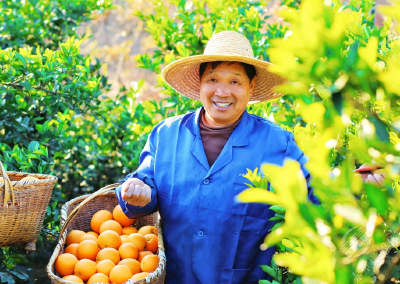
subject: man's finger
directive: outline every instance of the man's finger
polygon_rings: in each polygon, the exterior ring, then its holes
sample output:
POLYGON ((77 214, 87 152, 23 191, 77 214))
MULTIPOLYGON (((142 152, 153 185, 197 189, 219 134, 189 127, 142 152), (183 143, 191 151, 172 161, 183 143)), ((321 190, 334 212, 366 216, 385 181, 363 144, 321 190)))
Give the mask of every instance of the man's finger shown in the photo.
POLYGON ((369 183, 377 186, 378 185, 375 179, 372 174, 369 174, 367 178, 367 179, 369 183))
POLYGON ((130 188, 132 190, 132 194, 130 199, 135 202, 137 202, 137 201, 140 197, 142 190, 142 186, 138 184, 134 184, 136 185, 131 185, 130 188))
POLYGON ((151 188, 149 186, 145 185, 142 190, 141 196, 140 196, 139 200, 138 200, 142 207, 148 204, 151 200, 151 188))
MULTIPOLYGON (((375 175, 369 174, 368 177, 369 184, 370 183, 378 187, 382 187, 383 185, 380 184, 376 178, 375 175)), ((384 183, 385 182, 381 183, 384 184, 384 183)))
POLYGON ((130 199, 132 195, 132 191, 129 190, 129 186, 125 191, 122 189, 121 194, 123 199, 126 200, 130 199))
POLYGON ((383 177, 381 176, 383 175, 378 174, 374 174, 374 178, 375 178, 378 184, 381 188, 384 187, 385 181, 383 177))
POLYGON ((127 192, 131 185, 135 185, 138 184, 142 186, 144 186, 144 185, 143 181, 140 180, 136 178, 132 178, 127 180, 121 185, 121 191, 123 192, 127 192))

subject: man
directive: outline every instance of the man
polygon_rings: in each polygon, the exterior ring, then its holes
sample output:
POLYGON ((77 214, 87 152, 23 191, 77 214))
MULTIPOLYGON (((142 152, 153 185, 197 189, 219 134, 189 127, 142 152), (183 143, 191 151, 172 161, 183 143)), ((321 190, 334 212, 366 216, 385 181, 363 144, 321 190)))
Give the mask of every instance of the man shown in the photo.
POLYGON ((139 168, 125 179, 123 185, 116 190, 121 206, 128 217, 140 217, 159 209, 162 219, 167 262, 167 283, 208 283, 256 283, 267 276, 258 265, 270 264, 274 249, 260 251, 260 246, 273 223, 267 220, 275 215, 266 204, 235 203, 233 198, 246 188, 244 174, 250 169, 260 168, 263 163, 282 165, 285 159, 293 159, 300 163, 307 182, 311 177, 304 166, 306 158, 293 139, 293 135, 265 119, 245 112, 247 104, 274 99, 281 95, 274 91, 274 87, 284 82, 283 78, 268 72, 269 63, 255 59, 249 41, 239 33, 229 31, 216 34, 209 41, 203 55, 187 57, 169 64, 162 72, 163 79, 180 93, 190 98, 200 100, 204 106, 195 112, 166 119, 154 128, 141 155, 139 168))

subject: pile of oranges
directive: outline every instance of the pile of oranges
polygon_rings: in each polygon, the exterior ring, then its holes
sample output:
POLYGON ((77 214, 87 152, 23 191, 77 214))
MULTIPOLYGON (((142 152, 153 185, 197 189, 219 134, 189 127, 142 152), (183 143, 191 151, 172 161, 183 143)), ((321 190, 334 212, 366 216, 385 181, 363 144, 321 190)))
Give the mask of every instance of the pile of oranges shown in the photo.
POLYGON ((91 220, 91 227, 92 231, 86 233, 80 230, 72 230, 68 235, 66 241, 66 247, 63 254, 59 255, 55 262, 55 268, 58 274, 66 280, 77 283, 107 283, 120 284, 124 283, 130 279, 133 281, 143 279, 150 273, 157 269, 159 260, 156 254, 158 249, 158 232, 156 227, 152 226, 145 226, 138 229, 132 226, 134 219, 129 219, 123 212, 118 204, 112 212, 105 210, 101 210, 95 213, 91 220))

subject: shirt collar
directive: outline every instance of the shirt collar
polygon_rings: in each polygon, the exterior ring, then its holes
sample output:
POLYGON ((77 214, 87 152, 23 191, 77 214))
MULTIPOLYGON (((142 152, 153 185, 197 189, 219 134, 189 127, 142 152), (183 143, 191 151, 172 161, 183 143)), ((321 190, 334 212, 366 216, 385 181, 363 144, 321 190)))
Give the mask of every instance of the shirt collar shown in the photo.
MULTIPOLYGON (((249 141, 249 133, 253 126, 251 122, 251 118, 249 113, 245 110, 243 114, 243 117, 241 121, 235 129, 231 135, 232 137, 232 146, 238 146, 238 147, 247 145, 249 141)), ((203 107, 201 107, 193 113, 190 116, 186 121, 185 125, 193 135, 197 137, 200 136, 199 118, 203 107)))

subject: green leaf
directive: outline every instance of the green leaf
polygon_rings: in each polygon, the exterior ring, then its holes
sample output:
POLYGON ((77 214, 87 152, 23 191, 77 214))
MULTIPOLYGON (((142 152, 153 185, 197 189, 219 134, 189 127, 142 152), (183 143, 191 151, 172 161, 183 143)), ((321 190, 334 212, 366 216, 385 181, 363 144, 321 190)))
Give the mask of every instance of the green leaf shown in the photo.
POLYGON ((37 154, 39 154, 45 156, 46 156, 46 152, 42 149, 37 149, 39 150, 36 150, 32 153, 37 154))
POLYGON ((340 91, 332 94, 332 99, 334 106, 335 109, 339 115, 342 115, 343 105, 343 100, 341 92, 340 91))
POLYGON ((275 271, 272 267, 265 265, 261 265, 259 266, 263 269, 262 270, 275 279, 277 279, 277 271, 275 271))
POLYGON ((235 200, 238 202, 245 202, 260 203, 273 204, 278 205, 282 203, 279 197, 275 194, 266 190, 267 189, 255 188, 251 188, 246 190, 245 190, 236 196, 235 200))
POLYGON ((54 201, 51 207, 52 210, 54 211, 57 206, 58 202, 57 200, 55 201, 54 201))
POLYGON ((276 205, 274 205, 269 208, 269 209, 279 213, 284 213, 286 212, 286 208, 282 206, 276 205))
POLYGON ((1 283, 14 284, 16 283, 11 274, 7 272, 0 272, 0 277, 1 283))
POLYGON ((25 272, 21 270, 18 270, 14 269, 16 270, 11 270, 10 273, 16 277, 18 279, 22 281, 26 281, 29 280, 29 275, 25 272))
POLYGON ((270 230, 270 231, 274 231, 275 230, 284 224, 286 223, 283 222, 279 222, 275 224, 270 230))
POLYGON ((28 265, 29 263, 29 261, 22 255, 20 254, 16 254, 11 257, 14 259, 14 260, 16 264, 21 264, 28 265))
POLYGON ((259 280, 259 282, 257 283, 262 284, 272 284, 270 281, 266 280, 259 280))
POLYGON ((389 133, 386 125, 383 121, 378 118, 374 116, 370 116, 369 119, 374 125, 376 130, 376 132, 380 140, 384 142, 389 142, 389 133))
POLYGON ((277 216, 273 216, 275 217, 271 217, 271 218, 267 220, 272 221, 277 221, 284 220, 284 218, 277 216))
POLYGON ((38 141, 31 141, 28 148, 31 153, 32 151, 32 153, 38 149, 40 148, 38 141))
POLYGON ((371 205, 377 209, 377 213, 381 215, 382 216, 386 216, 387 212, 389 208, 388 198, 381 189, 378 188, 373 185, 369 184, 365 184, 365 189, 367 197, 371 205))
POLYGON ((25 57, 20 54, 16 52, 14 53, 16 56, 23 64, 25 66, 27 62, 26 61, 25 57))

